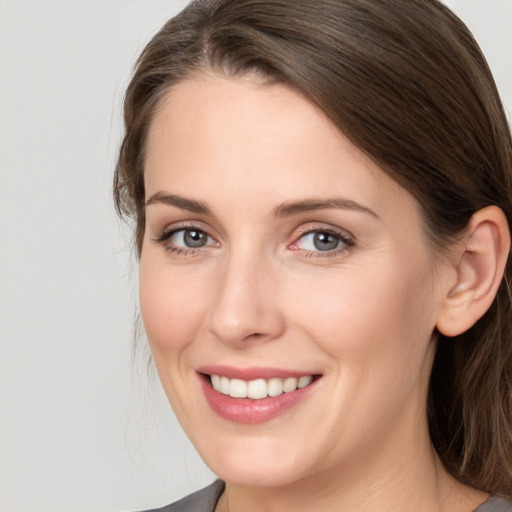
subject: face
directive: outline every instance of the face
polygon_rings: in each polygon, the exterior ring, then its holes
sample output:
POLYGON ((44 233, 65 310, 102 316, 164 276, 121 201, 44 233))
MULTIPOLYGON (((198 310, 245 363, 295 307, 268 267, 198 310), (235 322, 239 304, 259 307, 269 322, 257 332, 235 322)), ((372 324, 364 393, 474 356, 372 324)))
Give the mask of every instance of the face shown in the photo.
POLYGON ((428 438, 425 414, 426 396, 434 346, 432 335, 442 302, 441 267, 434 260, 423 231, 419 209, 414 199, 341 134, 318 108, 296 92, 282 85, 264 85, 249 78, 204 77, 180 83, 168 94, 155 117, 149 134, 145 174, 147 219, 140 263, 140 301, 143 319, 159 376, 177 417, 208 466, 225 481, 248 485, 285 485, 358 471, 370 460, 389 464, 390 457, 399 458, 428 438))

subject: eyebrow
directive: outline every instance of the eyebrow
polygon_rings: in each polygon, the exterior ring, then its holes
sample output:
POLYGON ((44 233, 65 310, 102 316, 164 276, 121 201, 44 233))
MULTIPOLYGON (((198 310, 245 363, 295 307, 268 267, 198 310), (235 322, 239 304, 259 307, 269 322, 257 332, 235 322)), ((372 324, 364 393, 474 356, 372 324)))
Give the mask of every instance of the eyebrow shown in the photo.
POLYGON ((145 207, 158 203, 176 207, 182 209, 187 210, 194 213, 206 215, 211 215, 211 210, 205 203, 172 194, 167 194, 163 192, 157 192, 150 197, 145 203, 145 207))
MULTIPOLYGON (((286 202, 278 206, 274 211, 275 217, 287 217, 302 213, 318 210, 331 209, 342 209, 360 211, 368 214, 376 218, 379 218, 377 214, 370 209, 354 201, 341 197, 335 197, 324 199, 309 199, 291 202, 286 202)), ((152 195, 145 203, 145 207, 158 203, 176 207, 182 209, 198 214, 209 215, 213 214, 206 203, 172 194, 168 194, 160 191, 152 195)))
POLYGON ((301 213, 318 210, 331 209, 342 209, 359 211, 370 215, 376 218, 380 217, 370 209, 354 201, 341 197, 331 197, 333 198, 319 199, 310 199, 293 202, 286 202, 275 209, 274 214, 277 217, 283 217, 292 216, 301 213))

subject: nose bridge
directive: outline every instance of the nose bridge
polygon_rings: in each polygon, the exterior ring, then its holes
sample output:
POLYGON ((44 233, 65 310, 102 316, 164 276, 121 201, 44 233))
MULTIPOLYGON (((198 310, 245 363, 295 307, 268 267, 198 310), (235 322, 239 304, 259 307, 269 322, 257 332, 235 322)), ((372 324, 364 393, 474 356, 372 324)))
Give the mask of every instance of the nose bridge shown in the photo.
POLYGON ((250 340, 268 340, 278 337, 284 328, 284 319, 276 300, 278 281, 276 277, 276 271, 270 257, 248 245, 231 249, 218 276, 218 292, 212 305, 209 321, 209 330, 220 340, 227 343, 235 343, 250 340))

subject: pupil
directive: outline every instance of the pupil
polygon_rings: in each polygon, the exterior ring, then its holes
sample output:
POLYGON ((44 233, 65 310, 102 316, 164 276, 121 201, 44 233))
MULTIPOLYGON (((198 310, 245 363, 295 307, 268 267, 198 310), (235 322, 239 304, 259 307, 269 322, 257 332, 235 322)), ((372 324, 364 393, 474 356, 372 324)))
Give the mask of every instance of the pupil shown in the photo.
POLYGON ((331 234, 327 233, 316 233, 314 237, 314 244, 315 248, 321 251, 327 251, 336 249, 338 245, 338 241, 337 237, 331 234))
POLYGON ((206 241, 206 237, 204 233, 200 231, 192 230, 186 230, 184 236, 184 241, 187 246, 192 248, 201 247, 205 245, 206 241))

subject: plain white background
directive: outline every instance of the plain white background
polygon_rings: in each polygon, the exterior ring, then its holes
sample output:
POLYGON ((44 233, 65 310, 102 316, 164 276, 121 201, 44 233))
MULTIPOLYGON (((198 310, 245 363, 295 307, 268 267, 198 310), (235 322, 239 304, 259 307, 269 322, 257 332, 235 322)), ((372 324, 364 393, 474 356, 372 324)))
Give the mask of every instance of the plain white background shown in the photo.
MULTIPOLYGON (((111 198, 111 179, 121 132, 120 116, 122 96, 135 58, 158 28, 184 5, 186 0, 0 0, 0 439, 0 512, 108 512, 134 510, 163 505, 210 482, 213 478, 193 450, 175 421, 155 378, 146 372, 144 350, 132 364, 133 325, 136 308, 136 267, 130 252, 130 232, 115 218, 111 198)), ((508 108, 512 110, 512 0, 447 0, 469 25, 486 54, 508 108)))

